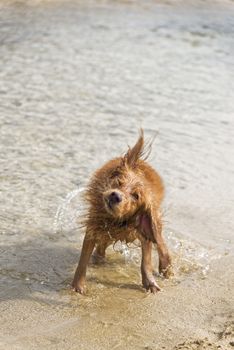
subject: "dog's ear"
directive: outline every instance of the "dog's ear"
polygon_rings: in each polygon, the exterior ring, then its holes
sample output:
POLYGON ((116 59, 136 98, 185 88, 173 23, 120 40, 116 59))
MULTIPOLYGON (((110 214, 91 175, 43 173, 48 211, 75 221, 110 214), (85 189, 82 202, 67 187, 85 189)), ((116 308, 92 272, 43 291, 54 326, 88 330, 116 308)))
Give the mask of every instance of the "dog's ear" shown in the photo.
POLYGON ((158 214, 157 216, 157 211, 151 208, 148 208, 142 212, 137 215, 136 226, 139 232, 145 239, 149 240, 154 243, 157 243, 157 238, 159 234, 160 236, 162 229, 162 223, 160 218, 158 214))
POLYGON ((140 129, 140 135, 135 145, 131 148, 129 146, 129 149, 123 158, 125 164, 127 164, 131 167, 135 166, 139 158, 141 158, 144 154, 144 136, 143 129, 140 129))

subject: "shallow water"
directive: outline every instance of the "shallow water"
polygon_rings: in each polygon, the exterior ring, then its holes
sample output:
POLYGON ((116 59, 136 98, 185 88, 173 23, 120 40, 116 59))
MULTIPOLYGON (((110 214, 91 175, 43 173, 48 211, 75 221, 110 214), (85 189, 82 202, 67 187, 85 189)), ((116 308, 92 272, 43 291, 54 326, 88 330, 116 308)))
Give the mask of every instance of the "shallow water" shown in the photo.
MULTIPOLYGON (((1 194, 0 198, 1 262, 2 287, 0 297, 4 300, 30 300, 37 305, 50 305, 64 316, 67 311, 70 317, 59 326, 66 329, 67 322, 78 322, 77 315, 72 318, 73 307, 79 307, 79 319, 88 325, 91 305, 98 332, 109 323, 98 316, 104 304, 108 309, 107 315, 120 314, 127 308, 133 318, 137 317, 134 304, 145 296, 140 286, 139 263, 139 249, 119 245, 109 251, 109 259, 105 267, 89 267, 88 296, 82 299, 68 290, 80 251, 83 233, 78 227, 76 219, 83 208, 79 198, 80 193, 92 171, 109 159, 124 152, 128 144, 133 144, 137 137, 138 129, 143 126, 147 138, 157 135, 150 161, 163 177, 167 191, 164 204, 165 235, 175 260, 175 277, 170 282, 159 279, 159 283, 167 289, 180 283, 189 284, 207 276, 214 260, 230 254, 233 244, 234 164, 233 159, 234 131, 234 5, 230 2, 216 3, 200 2, 187 4, 170 2, 99 2, 91 1, 27 2, 2 2, 0 9, 0 54, 1 194), (112 301, 118 290, 118 309, 112 301)), ((121 348, 124 339, 116 339, 116 348, 121 348)), ((95 348, 84 343, 83 348, 95 348)), ((131 337, 126 329, 125 337, 131 337)), ((60 329, 51 331, 56 335, 60 329)))

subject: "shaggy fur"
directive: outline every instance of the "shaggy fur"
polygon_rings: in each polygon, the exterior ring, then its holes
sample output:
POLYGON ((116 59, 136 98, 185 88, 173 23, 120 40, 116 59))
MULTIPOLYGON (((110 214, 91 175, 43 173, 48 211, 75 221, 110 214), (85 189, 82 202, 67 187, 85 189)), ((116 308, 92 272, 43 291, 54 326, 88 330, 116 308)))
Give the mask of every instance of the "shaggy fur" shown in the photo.
POLYGON ((170 273, 171 261, 169 253, 162 236, 162 224, 160 212, 160 205, 163 198, 164 190, 163 183, 157 172, 145 161, 151 150, 151 144, 144 147, 144 140, 143 131, 141 130, 140 136, 134 147, 130 148, 124 156, 111 160, 95 172, 89 183, 85 196, 85 198, 89 205, 88 215, 85 219, 86 233, 84 240, 79 263, 74 278, 72 285, 74 290, 82 294, 84 293, 84 288, 87 265, 94 248, 96 248, 92 258, 97 262, 104 259, 106 248, 111 244, 119 240, 127 242, 133 242, 136 238, 141 242, 142 256, 141 266, 142 282, 145 289, 150 291, 155 294, 160 288, 154 279, 151 258, 152 244, 156 243, 159 259, 159 272, 168 277, 170 273))

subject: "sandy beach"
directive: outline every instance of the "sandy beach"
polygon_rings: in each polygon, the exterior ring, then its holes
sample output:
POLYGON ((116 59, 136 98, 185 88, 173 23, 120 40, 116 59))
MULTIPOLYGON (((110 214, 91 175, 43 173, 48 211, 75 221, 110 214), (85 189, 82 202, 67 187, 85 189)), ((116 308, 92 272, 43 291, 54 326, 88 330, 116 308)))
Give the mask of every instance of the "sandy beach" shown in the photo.
POLYGON ((53 293, 43 300, 40 293, 26 294, 5 300, 1 309, 2 331, 4 335, 1 340, 2 348, 13 349, 37 349, 41 348, 50 349, 95 349, 108 348, 150 349, 231 349, 233 345, 233 273, 223 271, 229 271, 233 259, 222 259, 222 268, 214 264, 214 270, 206 280, 166 287, 156 297, 152 295, 146 295, 135 287, 125 283, 120 286, 120 282, 125 278, 118 273, 118 284, 115 279, 105 276, 105 282, 99 281, 98 273, 94 274, 96 283, 91 283, 89 295, 82 299, 69 292, 60 292, 60 299, 53 300, 53 293), (105 287, 101 288, 99 284, 103 283, 105 287), (217 274, 223 277, 217 279, 217 274), (98 292, 96 285, 99 282, 98 292))
MULTIPOLYGON (((5 350, 26 349, 71 349, 98 350, 103 349, 180 350, 228 350, 234 348, 234 301, 233 244, 234 164, 233 160, 234 138, 234 1, 165 1, 72 1, 3 1, 0 6, 0 250, 0 330, 0 348, 5 350), (111 158, 120 155, 135 142, 140 127, 144 128, 147 139, 156 136, 150 162, 161 173, 166 189, 166 197, 163 204, 164 222, 164 234, 173 257, 174 276, 169 280, 156 276, 162 291, 153 296, 141 288, 139 247, 121 244, 108 248, 107 261, 103 266, 90 265, 87 278, 87 293, 84 297, 71 291, 70 286, 79 256, 84 232, 79 226, 79 217, 86 211, 81 196, 89 177, 95 169, 111 158)), ((157 271, 157 256, 155 252, 154 263, 157 271)))

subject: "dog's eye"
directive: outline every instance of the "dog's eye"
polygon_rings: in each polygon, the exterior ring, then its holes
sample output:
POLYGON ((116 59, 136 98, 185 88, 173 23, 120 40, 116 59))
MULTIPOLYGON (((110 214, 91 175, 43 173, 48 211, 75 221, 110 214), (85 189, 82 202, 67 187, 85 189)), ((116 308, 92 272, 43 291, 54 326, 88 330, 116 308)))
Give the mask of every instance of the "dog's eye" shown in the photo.
POLYGON ((119 176, 120 176, 120 172, 117 170, 112 172, 110 177, 112 178, 110 179, 113 179, 119 176))
POLYGON ((138 193, 135 192, 131 194, 134 199, 137 200, 139 199, 139 197, 138 193))

